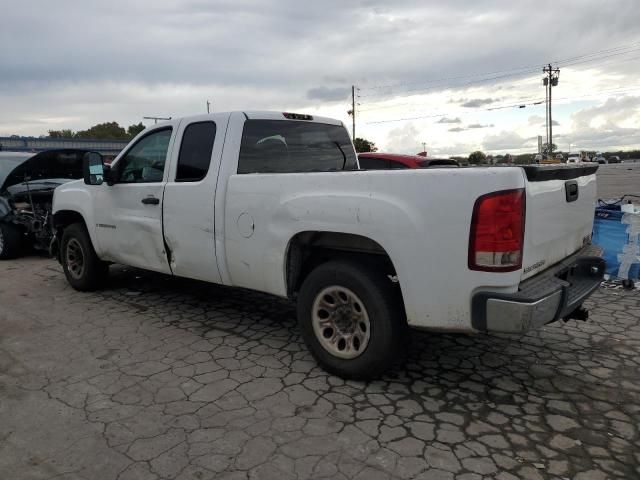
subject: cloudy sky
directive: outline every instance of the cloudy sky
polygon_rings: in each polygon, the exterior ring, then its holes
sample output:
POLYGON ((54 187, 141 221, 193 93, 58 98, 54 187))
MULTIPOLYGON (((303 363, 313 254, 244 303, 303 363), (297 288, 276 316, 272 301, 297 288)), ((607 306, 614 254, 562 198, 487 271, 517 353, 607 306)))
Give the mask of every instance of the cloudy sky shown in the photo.
POLYGON ((318 1, 274 0, 227 0, 119 1, 31 0, 24 2, 3 2, 0 24, 0 135, 43 135, 50 129, 82 129, 99 122, 114 120, 126 125, 139 122, 143 116, 181 116, 205 112, 208 98, 216 111, 247 109, 289 110, 333 116, 349 124, 350 92, 352 83, 358 87, 357 134, 373 141, 385 151, 417 153, 425 141, 429 153, 454 155, 480 149, 493 153, 534 151, 545 124, 545 105, 532 105, 545 98, 541 65, 555 61, 561 68, 559 87, 554 88, 554 140, 562 150, 640 148, 640 3, 636 0, 508 0, 398 0, 318 1))

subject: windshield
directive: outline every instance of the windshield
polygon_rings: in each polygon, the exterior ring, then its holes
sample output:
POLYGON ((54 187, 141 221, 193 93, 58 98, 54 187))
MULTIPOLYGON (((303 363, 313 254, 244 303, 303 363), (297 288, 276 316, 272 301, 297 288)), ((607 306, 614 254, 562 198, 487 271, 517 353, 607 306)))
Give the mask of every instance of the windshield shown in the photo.
POLYGON ((302 121, 278 120, 247 120, 244 127, 239 157, 238 173, 282 173, 305 172, 321 172, 358 169, 355 152, 347 132, 343 126, 302 121))

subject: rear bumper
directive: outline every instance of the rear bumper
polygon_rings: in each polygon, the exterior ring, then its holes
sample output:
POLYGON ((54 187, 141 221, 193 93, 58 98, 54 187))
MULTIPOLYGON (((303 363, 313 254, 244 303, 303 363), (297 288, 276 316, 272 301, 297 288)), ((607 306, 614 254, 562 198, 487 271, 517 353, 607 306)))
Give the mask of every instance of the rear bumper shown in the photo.
POLYGON ((511 294, 504 294, 493 292, 477 292, 472 299, 472 326, 477 331, 517 333, 523 332, 566 317, 580 307, 582 303, 601 283, 605 270, 605 261, 601 258, 602 252, 600 248, 590 245, 543 272, 520 283, 518 292, 511 294))

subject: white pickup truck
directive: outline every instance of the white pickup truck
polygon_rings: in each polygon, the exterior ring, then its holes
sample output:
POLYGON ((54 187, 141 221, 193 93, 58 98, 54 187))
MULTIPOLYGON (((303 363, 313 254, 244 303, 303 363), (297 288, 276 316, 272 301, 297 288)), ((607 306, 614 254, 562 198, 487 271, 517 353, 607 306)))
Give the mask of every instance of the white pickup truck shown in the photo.
POLYGON ((388 368, 405 348, 409 328, 456 332, 522 332, 559 319, 585 317, 582 302, 600 283, 605 269, 598 250, 590 245, 596 188, 596 164, 377 171, 359 170, 356 156, 346 129, 340 121, 307 115, 269 112, 233 112, 176 119, 146 129, 129 144, 110 166, 103 165, 99 154, 87 154, 83 179, 56 188, 53 209, 56 238, 52 246, 71 285, 78 290, 98 289, 112 262, 228 286, 238 286, 296 300, 299 327, 310 352, 326 370, 348 378, 372 378, 388 368))

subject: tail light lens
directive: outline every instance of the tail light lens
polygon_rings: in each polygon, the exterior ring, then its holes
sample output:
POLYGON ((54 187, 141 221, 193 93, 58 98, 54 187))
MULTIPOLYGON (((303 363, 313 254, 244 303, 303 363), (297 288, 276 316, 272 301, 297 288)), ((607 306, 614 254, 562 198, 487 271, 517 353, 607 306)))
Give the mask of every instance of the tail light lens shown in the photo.
POLYGON ((523 250, 525 214, 525 194, 524 189, 518 189, 495 192, 479 197, 475 203, 471 225, 469 249, 468 266, 472 270, 502 272, 515 271, 521 269, 523 250))

